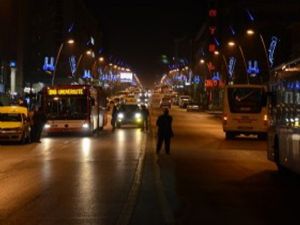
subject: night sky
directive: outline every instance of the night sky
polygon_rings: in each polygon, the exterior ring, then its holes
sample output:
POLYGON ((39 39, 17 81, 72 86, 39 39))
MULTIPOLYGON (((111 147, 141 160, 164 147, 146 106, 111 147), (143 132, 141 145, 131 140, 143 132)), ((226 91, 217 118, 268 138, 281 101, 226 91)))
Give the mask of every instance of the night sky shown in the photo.
POLYGON ((171 58, 174 54, 174 39, 192 35, 199 30, 207 14, 207 5, 206 1, 198 1, 198 3, 193 3, 190 1, 183 1, 186 3, 179 3, 163 1, 158 2, 152 1, 138 1, 138 3, 133 1, 118 1, 114 0, 104 4, 96 0, 85 0, 93 15, 98 19, 104 35, 104 46, 107 52, 125 60, 139 76, 146 86, 152 86, 154 81, 158 81, 163 71, 166 71, 166 66, 160 62, 160 56, 164 54, 171 58))

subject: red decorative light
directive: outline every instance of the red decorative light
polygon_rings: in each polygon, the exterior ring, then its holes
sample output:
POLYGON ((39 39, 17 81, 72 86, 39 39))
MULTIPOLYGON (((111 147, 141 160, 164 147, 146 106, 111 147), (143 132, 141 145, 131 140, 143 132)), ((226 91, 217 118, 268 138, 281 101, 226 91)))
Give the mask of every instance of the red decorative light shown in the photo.
POLYGON ((211 36, 212 35, 214 35, 216 31, 216 27, 214 26, 210 26, 209 28, 211 36))
POLYGON ((213 63, 212 62, 208 62, 207 64, 208 70, 210 73, 215 70, 215 67, 213 63))
POLYGON ((209 44, 208 48, 209 52, 214 53, 216 50, 216 45, 214 44, 209 44))
POLYGON ((217 15, 217 10, 216 9, 213 9, 209 10, 209 16, 212 17, 216 17, 217 15))

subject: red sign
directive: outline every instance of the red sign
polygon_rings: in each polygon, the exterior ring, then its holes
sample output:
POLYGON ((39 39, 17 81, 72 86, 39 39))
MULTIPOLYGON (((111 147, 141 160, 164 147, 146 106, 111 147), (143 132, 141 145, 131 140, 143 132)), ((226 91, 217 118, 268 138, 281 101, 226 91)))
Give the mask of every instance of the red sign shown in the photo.
POLYGON ((224 87, 224 83, 222 81, 214 80, 205 80, 205 87, 208 88, 219 88, 224 87))

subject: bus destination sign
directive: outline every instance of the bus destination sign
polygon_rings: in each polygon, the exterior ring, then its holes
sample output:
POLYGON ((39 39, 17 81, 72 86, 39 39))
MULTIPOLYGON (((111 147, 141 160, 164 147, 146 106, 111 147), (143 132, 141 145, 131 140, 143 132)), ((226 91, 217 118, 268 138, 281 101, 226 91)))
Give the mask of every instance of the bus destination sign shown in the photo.
POLYGON ((48 89, 48 95, 83 95, 84 93, 82 88, 78 89, 78 88, 75 89, 69 88, 67 89, 48 89))

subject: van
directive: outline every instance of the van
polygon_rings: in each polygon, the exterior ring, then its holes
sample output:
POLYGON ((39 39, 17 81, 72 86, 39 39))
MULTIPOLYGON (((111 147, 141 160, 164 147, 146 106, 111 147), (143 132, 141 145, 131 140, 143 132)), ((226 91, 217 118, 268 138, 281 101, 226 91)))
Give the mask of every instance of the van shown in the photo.
POLYGON ((26 107, 16 106, 0 106, 0 141, 18 142, 23 143, 28 143, 31 141, 30 134, 31 127, 30 126, 29 115, 28 110, 26 107))

